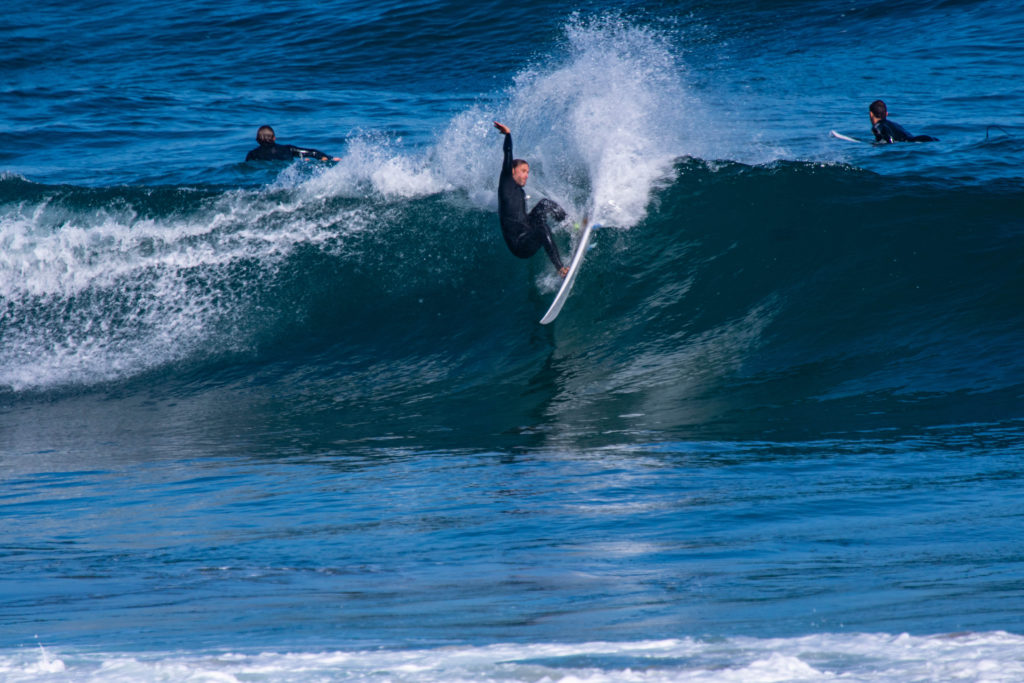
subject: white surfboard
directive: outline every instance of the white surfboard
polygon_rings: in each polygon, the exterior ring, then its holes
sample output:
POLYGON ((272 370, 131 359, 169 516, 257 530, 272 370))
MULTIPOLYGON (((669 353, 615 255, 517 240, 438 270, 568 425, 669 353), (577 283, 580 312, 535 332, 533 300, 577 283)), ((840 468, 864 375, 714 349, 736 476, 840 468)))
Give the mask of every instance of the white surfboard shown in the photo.
POLYGON ((850 142, 855 142, 862 143, 867 141, 860 140, 840 133, 832 129, 829 134, 832 137, 842 140, 850 142))
POLYGON ((584 218, 582 232, 567 273, 555 298, 548 310, 540 321, 541 324, 549 324, 557 317, 570 293, 588 247, 593 228, 600 227, 596 224, 590 224, 588 219, 584 218))

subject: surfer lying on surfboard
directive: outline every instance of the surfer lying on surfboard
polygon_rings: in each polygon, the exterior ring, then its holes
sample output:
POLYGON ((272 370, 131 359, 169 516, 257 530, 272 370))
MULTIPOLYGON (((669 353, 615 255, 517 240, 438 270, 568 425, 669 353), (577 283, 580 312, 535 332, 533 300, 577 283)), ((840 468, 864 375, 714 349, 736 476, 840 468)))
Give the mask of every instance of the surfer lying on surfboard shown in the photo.
POLYGON ((923 142, 938 141, 938 139, 927 135, 911 136, 903 127, 887 118, 887 108, 885 102, 881 100, 876 100, 869 105, 869 116, 876 142, 881 143, 906 142, 923 142))
POLYGON ((504 159, 499 179, 498 194, 499 217, 503 235, 507 246, 514 255, 523 259, 531 257, 543 246, 553 264, 563 278, 568 274, 568 268, 563 265, 548 224, 548 217, 559 222, 566 217, 565 211, 556 203, 546 198, 540 200, 528 215, 526 209, 526 196, 523 189, 529 176, 529 165, 525 160, 513 158, 511 132, 507 126, 495 121, 494 125, 504 136, 504 159))
POLYGON ((290 161, 294 158, 311 159, 316 159, 320 161, 340 161, 340 157, 332 157, 318 150, 309 148, 303 148, 292 145, 277 143, 275 133, 272 127, 267 124, 258 128, 257 137, 258 147, 247 154, 246 161, 290 161))

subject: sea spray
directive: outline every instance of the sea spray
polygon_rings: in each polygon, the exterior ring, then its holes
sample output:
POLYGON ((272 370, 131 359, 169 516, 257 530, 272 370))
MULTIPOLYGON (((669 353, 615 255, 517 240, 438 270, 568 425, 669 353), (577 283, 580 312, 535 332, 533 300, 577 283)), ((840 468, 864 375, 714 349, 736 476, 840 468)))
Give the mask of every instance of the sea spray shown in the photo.
POLYGON ((275 327, 277 305, 265 305, 266 293, 274 288, 276 272, 295 250, 306 244, 325 251, 340 250, 345 238, 365 227, 366 208, 333 205, 278 191, 234 190, 222 193, 183 193, 176 201, 154 203, 148 191, 125 187, 101 194, 79 188, 52 188, 37 202, 6 205, 0 215, 0 329, 0 386, 16 390, 111 381, 191 357, 251 349, 261 330, 275 327))
POLYGON ((413 198, 446 191, 465 195, 479 208, 493 211, 496 205, 496 180, 501 161, 501 139, 491 123, 499 119, 512 127, 516 156, 530 160, 532 175, 527 190, 531 204, 545 196, 557 201, 578 217, 589 211, 595 221, 626 229, 645 219, 652 191, 671 181, 674 161, 683 156, 715 158, 720 151, 713 121, 689 82, 689 73, 667 35, 614 14, 586 19, 576 15, 564 25, 560 50, 526 63, 508 86, 480 95, 480 102, 453 116, 426 150, 404 148, 401 138, 379 130, 353 133, 341 163, 314 173, 290 169, 279 177, 278 185, 312 194, 388 199, 413 198))
POLYGON ((452 186, 463 188, 480 206, 493 206, 497 171, 501 156, 500 138, 491 127, 491 120, 501 120, 512 128, 516 156, 530 160, 532 174, 527 191, 533 201, 547 195, 579 216, 590 210, 595 220, 627 229, 644 219, 652 190, 671 174, 673 161, 679 156, 700 153, 696 132, 702 119, 699 100, 690 93, 683 69, 662 35, 616 16, 589 20, 575 18, 565 26, 563 51, 536 63, 528 64, 492 105, 478 105, 452 119, 432 154, 452 186))
POLYGON ((685 84, 685 71, 662 36, 617 17, 603 17, 592 21, 574 20, 566 28, 568 48, 564 63, 528 70, 517 78, 508 109, 522 124, 523 133, 557 195, 572 195, 565 179, 584 179, 581 189, 590 196, 577 197, 595 210, 594 220, 630 228, 645 217, 652 188, 669 174, 677 157, 698 152, 691 144, 695 122, 700 120, 699 103, 685 84))

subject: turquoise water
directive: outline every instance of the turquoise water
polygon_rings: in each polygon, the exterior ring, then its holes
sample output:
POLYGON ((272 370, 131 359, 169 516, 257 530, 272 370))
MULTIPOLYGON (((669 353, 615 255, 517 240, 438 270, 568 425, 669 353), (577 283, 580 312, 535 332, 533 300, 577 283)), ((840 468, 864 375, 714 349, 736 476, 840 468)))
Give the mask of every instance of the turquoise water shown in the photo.
MULTIPOLYGON (((5 680, 276 680, 1011 681, 1024 677, 1020 477, 1024 423, 1024 207, 1021 61, 1024 10, 1009 2, 544 4, 330 3, 307 5, 190 2, 172 7, 18 2, 4 25, 0 102, 8 143, 0 152, 0 671, 5 680), (504 248, 494 211, 502 142, 490 121, 508 122, 532 171, 527 191, 602 222, 570 300, 553 326, 538 324, 559 283, 542 255, 521 262, 504 248), (879 147, 834 140, 830 130, 870 139, 867 104, 880 96, 899 123, 940 143, 879 147), (242 162, 260 124, 273 124, 280 140, 340 156, 338 164, 242 162)), ((567 251, 572 230, 560 225, 555 236, 567 251)))

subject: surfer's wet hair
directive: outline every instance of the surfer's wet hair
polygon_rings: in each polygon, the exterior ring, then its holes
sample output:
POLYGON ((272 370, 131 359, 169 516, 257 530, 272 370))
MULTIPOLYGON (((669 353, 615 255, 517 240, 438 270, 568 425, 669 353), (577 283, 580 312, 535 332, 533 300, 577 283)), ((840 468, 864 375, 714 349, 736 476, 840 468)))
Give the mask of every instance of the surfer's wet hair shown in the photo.
POLYGON ((883 100, 876 100, 870 104, 869 111, 875 115, 878 119, 885 119, 887 116, 887 107, 883 100))
POLYGON ((259 144, 269 144, 274 142, 275 138, 275 133, 271 126, 267 125, 259 127, 256 139, 259 144))
POLYGON ((511 167, 514 170, 520 166, 525 164, 528 165, 527 161, 523 159, 513 159, 511 167))

